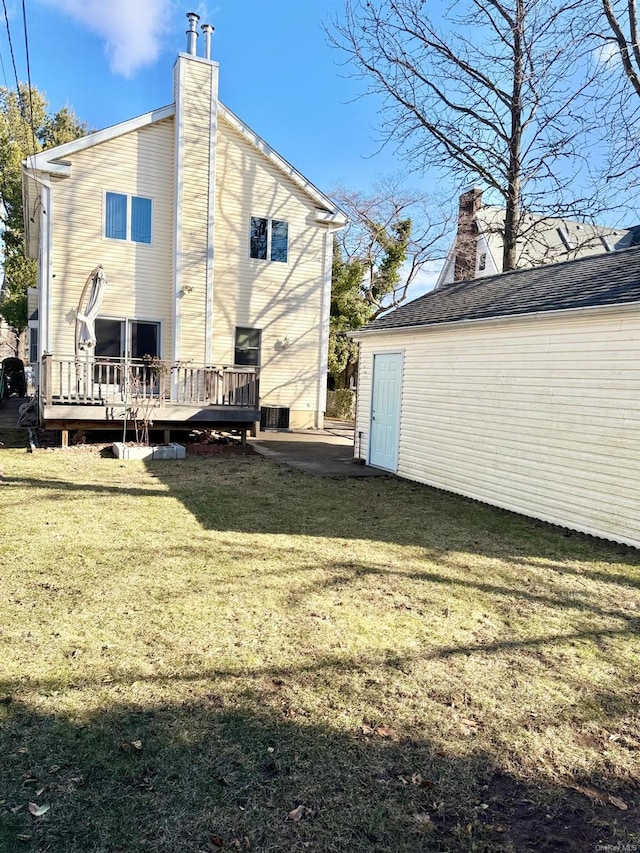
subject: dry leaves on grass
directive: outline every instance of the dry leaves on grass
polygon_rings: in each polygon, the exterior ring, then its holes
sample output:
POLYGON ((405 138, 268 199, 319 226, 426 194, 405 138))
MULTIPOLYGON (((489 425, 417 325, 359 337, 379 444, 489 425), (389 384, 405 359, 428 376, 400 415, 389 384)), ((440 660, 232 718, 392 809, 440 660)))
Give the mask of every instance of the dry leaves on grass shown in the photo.
POLYGON ((312 810, 305 806, 301 804, 291 811, 288 815, 288 819, 296 822, 300 821, 304 817, 312 815, 312 810))
POLYGON ((375 734, 381 737, 393 739, 397 739, 397 732, 393 729, 387 726, 381 725, 373 727, 367 724, 362 724, 360 727, 360 732, 366 736, 371 736, 375 734))
POLYGON ((429 823, 431 819, 429 814, 425 812, 416 812, 412 815, 416 822, 423 825, 429 823))
POLYGON ((34 817, 39 817, 47 813, 50 809, 50 804, 44 804, 39 806, 35 803, 29 802, 28 806, 28 810, 30 814, 34 817))
POLYGON ((593 801, 603 804, 610 804, 623 811, 628 810, 628 806, 625 801, 618 797, 589 786, 585 786, 574 783, 569 783, 568 787, 586 796, 593 801))
POLYGON ((132 748, 136 751, 141 751, 143 747, 141 740, 135 740, 131 742, 121 742, 118 748, 124 752, 128 751, 132 748))
MULTIPOLYGON (((205 849, 199 853, 216 853, 221 849, 225 848, 225 843, 220 836, 215 835, 210 838, 205 847, 205 849)), ((245 835, 242 839, 234 838, 227 845, 229 849, 250 849, 251 845, 248 836, 245 835)))
POLYGON ((398 776, 399 781, 404 785, 409 785, 409 784, 423 788, 431 788, 434 786, 434 782, 423 778, 420 773, 414 773, 410 776, 406 776, 402 775, 398 776))

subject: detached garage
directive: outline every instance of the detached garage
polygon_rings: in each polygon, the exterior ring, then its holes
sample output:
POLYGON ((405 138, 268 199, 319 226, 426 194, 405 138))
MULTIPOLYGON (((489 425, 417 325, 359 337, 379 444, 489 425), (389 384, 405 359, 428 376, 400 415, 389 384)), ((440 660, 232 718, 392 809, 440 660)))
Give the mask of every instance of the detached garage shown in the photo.
POLYGON ((444 286, 400 307, 353 334, 360 346, 359 379, 355 452, 370 464, 417 481, 573 529, 640 547, 640 247, 624 251, 444 286))

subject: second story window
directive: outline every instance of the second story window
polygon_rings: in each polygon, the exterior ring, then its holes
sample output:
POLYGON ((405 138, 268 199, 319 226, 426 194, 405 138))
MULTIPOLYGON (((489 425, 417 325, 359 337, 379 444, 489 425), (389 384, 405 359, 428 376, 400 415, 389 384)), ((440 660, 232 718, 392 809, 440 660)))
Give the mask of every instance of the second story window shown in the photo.
POLYGON ((131 196, 124 194, 107 191, 105 203, 105 234, 106 238, 150 244, 152 233, 152 200, 144 197, 131 196))
POLYGON ((277 261, 286 263, 288 259, 288 223, 284 221, 259 217, 251 217, 250 238, 250 257, 254 259, 277 261))

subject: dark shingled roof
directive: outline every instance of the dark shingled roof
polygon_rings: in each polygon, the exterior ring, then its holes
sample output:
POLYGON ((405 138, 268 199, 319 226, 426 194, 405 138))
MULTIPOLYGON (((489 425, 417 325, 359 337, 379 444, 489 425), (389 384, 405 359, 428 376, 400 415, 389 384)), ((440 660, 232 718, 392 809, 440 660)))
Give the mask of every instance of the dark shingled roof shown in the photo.
POLYGON ((447 285, 426 294, 369 323, 363 330, 379 330, 502 317, 534 313, 629 303, 640 301, 640 246, 621 251, 543 266, 519 270, 474 280, 447 285))

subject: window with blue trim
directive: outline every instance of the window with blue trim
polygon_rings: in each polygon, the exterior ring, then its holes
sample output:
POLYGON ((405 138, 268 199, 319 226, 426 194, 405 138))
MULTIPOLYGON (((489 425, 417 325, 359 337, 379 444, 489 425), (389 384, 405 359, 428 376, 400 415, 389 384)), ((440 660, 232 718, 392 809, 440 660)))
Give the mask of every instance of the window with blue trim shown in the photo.
POLYGON ((133 196, 107 191, 105 207, 105 236, 111 239, 122 240, 150 244, 152 235, 152 199, 133 196))

